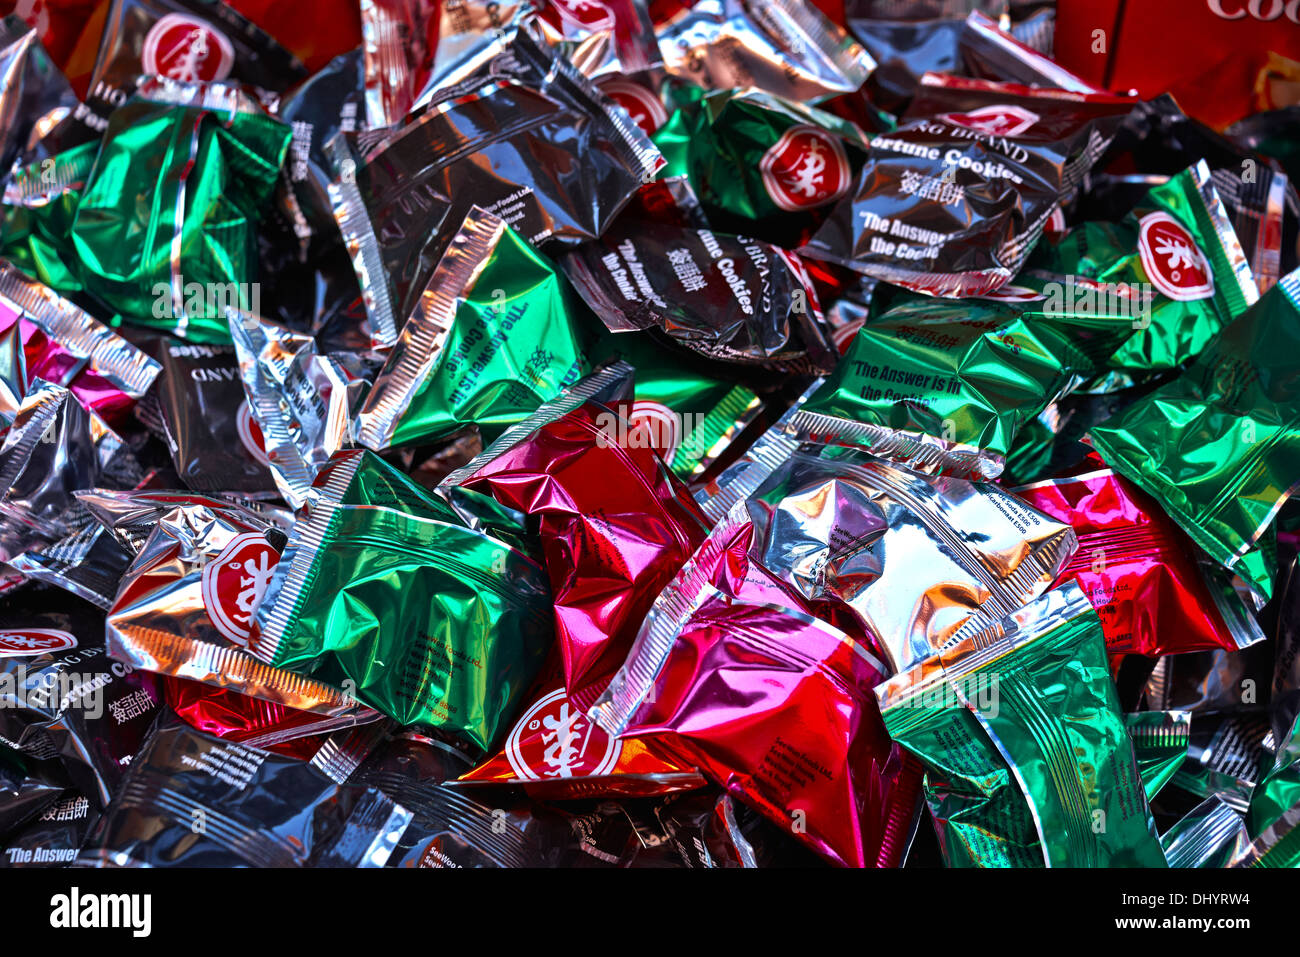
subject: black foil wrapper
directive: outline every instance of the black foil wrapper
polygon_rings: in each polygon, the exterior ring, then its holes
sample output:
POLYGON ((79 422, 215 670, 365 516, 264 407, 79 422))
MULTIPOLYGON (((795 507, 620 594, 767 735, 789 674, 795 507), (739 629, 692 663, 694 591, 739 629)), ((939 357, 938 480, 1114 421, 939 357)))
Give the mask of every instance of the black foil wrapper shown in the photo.
POLYGON ((158 710, 159 693, 153 676, 110 659, 104 645, 104 614, 100 609, 60 590, 35 587, 19 590, 0 604, 0 742, 34 760, 58 762, 71 782, 98 807, 103 807, 117 794, 125 775, 158 710))
POLYGON ((827 372, 835 366, 836 354, 825 328, 812 283, 797 256, 758 240, 626 219, 598 241, 581 246, 560 260, 564 271, 582 297, 612 332, 652 331, 667 342, 714 360, 796 373, 827 372))
POLYGON ((329 772, 328 744, 312 763, 284 757, 199 733, 168 712, 141 749, 119 795, 77 861, 77 866, 298 867, 340 867, 381 866, 410 815, 374 789, 341 785, 329 772))
POLYGON ((154 350, 164 369, 158 387, 159 402, 176 473, 186 486, 196 491, 236 492, 261 496, 277 496, 277 488, 260 447, 260 437, 248 409, 234 346, 188 344, 173 340, 159 340, 154 350))

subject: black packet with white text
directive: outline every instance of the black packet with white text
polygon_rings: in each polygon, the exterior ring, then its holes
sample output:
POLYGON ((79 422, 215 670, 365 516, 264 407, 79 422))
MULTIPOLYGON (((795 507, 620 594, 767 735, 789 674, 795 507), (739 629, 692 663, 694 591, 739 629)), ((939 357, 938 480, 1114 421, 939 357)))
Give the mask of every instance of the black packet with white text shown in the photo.
POLYGON ((0 602, 0 736, 0 741, 29 759, 58 762, 72 783, 98 807, 106 806, 118 790, 129 765, 155 717, 160 697, 153 674, 135 671, 109 658, 104 643, 104 611, 60 589, 28 586, 0 602))
POLYGON ((168 710, 162 715, 138 754, 123 787, 74 865, 80 867, 382 867, 411 815, 376 789, 339 784, 356 768, 357 749, 369 748, 367 729, 352 729, 331 736, 311 761, 301 761, 197 732, 168 710))
POLYGON ((190 490, 205 492, 237 492, 260 498, 278 495, 277 487, 266 463, 260 434, 248 406, 234 346, 190 344, 167 338, 156 341, 154 353, 164 368, 157 387, 160 409, 176 473, 190 490))

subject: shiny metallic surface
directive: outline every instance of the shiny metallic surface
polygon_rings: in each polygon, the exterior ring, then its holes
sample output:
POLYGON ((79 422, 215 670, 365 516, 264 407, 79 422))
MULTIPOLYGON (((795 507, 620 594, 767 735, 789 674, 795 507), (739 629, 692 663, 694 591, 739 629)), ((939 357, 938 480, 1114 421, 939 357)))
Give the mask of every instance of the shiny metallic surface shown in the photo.
POLYGON ((520 71, 498 77, 474 77, 446 90, 399 128, 363 137, 338 136, 329 145, 339 178, 330 188, 335 214, 356 268, 378 345, 391 346, 402 323, 413 312, 441 256, 474 205, 500 216, 530 244, 568 246, 598 237, 639 186, 663 166, 663 158, 636 124, 561 57, 522 32, 515 34, 511 51, 520 71))
POLYGON ((793 454, 772 473, 741 508, 754 527, 753 558, 811 600, 835 600, 847 604, 878 643, 893 671, 903 671, 932 655, 983 620, 1008 614, 1048 589, 1078 544, 1073 529, 1030 508, 996 486, 910 472, 856 451, 824 449, 793 454))
POLYGON ((511 543, 521 538, 521 517, 492 503, 481 527, 470 527, 461 514, 367 451, 350 450, 338 453, 320 474, 257 612, 258 630, 249 643, 251 654, 277 672, 287 669, 313 685, 320 681, 353 693, 355 698, 403 724, 443 730, 479 750, 487 750, 512 721, 552 642, 551 597, 544 569, 526 550, 511 543))
POLYGON ((705 537, 707 523, 681 482, 667 470, 649 445, 633 446, 626 438, 633 429, 617 413, 592 402, 567 410, 556 408, 554 416, 520 441, 506 448, 492 447, 455 479, 466 488, 489 493, 504 505, 540 518, 539 530, 555 604, 556 632, 566 688, 575 693, 619 665, 644 615, 662 589, 705 537))
MULTIPOLYGON (((357 702, 336 689, 256 661, 215 622, 212 591, 205 587, 205 570, 241 536, 265 534, 268 524, 263 518, 236 505, 199 498, 188 502, 181 496, 171 508, 156 513, 155 527, 124 578, 107 620, 107 638, 110 655, 135 667, 197 681, 215 687, 257 697, 288 708, 334 716, 357 710, 357 702)), ((248 581, 254 610, 267 584, 255 576, 248 581)))
POLYGON ((960 866, 1037 866, 1058 867, 1164 867, 1165 861, 1109 668, 1099 619, 1084 593, 1072 582, 1023 606, 984 634, 960 642, 876 687, 875 693, 891 736, 927 764, 927 796, 950 863, 960 866))
POLYGON ((73 489, 93 487, 122 449, 121 439, 100 420, 82 407, 68 389, 39 380, 33 382, 0 446, 0 542, 0 560, 19 553, 35 542, 55 540, 77 528, 79 521, 71 493, 73 489))
POLYGON ((1148 496, 1108 469, 1065 478, 1048 480, 1012 490, 1017 496, 1054 519, 1071 524, 1079 538, 1079 549, 1061 576, 1078 582, 1100 613, 1111 654, 1135 653, 1155 657, 1219 647, 1232 652, 1265 637, 1239 603, 1237 613, 1224 615, 1195 561, 1195 551, 1182 532, 1148 496), (1165 609, 1176 609, 1178 628, 1162 624, 1165 609))
POLYGON ((282 498, 294 509, 301 506, 320 468, 351 439, 352 416, 367 392, 374 372, 361 357, 321 354, 314 337, 284 328, 245 311, 236 311, 229 319, 249 411, 259 427, 268 464, 282 498))
POLYGON ((582 333, 572 314, 569 297, 555 266, 498 217, 474 206, 455 232, 410 317, 387 356, 352 424, 356 443, 377 451, 441 440, 472 424, 492 439, 573 384, 589 367, 582 348, 582 333))
POLYGON ((1154 497, 1202 549, 1218 562, 1242 577, 1262 599, 1271 595, 1272 576, 1259 542, 1279 511, 1300 486, 1300 385, 1293 372, 1293 360, 1300 343, 1300 272, 1286 276, 1200 353, 1180 376, 1090 432, 1093 442, 1106 463, 1154 497))
POLYGON ((897 130, 876 138, 854 188, 800 252, 847 266, 868 275, 931 295, 957 298, 985 295, 1003 287, 1019 271, 1057 205, 1074 191, 1082 174, 1096 162, 1134 100, 1124 97, 1078 94, 928 73, 897 130), (985 130, 979 118, 986 110, 1011 111, 1024 118, 1005 135, 985 130))
POLYGON ((875 64, 863 49, 840 28, 830 23, 813 5, 784 0, 702 0, 676 14, 658 33, 665 69, 676 77, 712 89, 756 87, 798 102, 815 102, 858 90, 875 64))

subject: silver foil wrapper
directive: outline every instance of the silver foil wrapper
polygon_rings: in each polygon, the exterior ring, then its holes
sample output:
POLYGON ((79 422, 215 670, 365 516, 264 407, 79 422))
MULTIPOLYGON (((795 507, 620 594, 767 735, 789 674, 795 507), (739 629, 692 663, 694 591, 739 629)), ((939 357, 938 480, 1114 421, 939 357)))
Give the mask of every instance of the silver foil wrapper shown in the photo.
POLYGON ((1223 868, 1249 851, 1250 840, 1243 815, 1216 793, 1189 812, 1160 837, 1169 868, 1223 868))
POLYGON ((711 89, 753 87, 799 102, 814 103, 858 90, 876 65, 862 47, 810 4, 797 0, 703 0, 675 15, 659 32, 660 51, 667 71, 680 79, 711 89))
POLYGON ((123 441, 96 416, 86 410, 67 389, 37 378, 32 384, 0 448, 0 561, 5 561, 37 544, 53 542, 84 526, 84 516, 72 494, 73 490, 95 486, 123 450, 123 441))
POLYGON ((371 374, 359 356, 321 354, 312 335, 292 331, 243 311, 232 315, 230 325, 250 412, 261 432, 269 467, 282 497, 294 508, 302 506, 320 468, 349 440, 351 416, 369 390, 371 374))
POLYGON ((893 671, 902 672, 948 645, 977 635, 1047 591, 1078 545, 1071 526, 1054 521, 995 485, 910 472, 853 449, 805 446, 787 455, 746 500, 734 506, 733 515, 749 518, 755 530, 750 556, 811 600, 832 599, 848 605, 876 638, 893 671))

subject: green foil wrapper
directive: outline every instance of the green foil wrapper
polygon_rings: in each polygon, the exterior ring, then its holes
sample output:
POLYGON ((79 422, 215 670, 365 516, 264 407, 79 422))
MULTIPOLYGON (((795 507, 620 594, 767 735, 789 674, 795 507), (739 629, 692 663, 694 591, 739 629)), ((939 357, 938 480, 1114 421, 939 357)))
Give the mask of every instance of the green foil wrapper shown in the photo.
POLYGON ((1205 163, 1200 161, 1149 192, 1146 198, 1119 223, 1086 222, 1070 230, 1058 243, 1042 242, 1017 281, 1047 296, 1041 308, 1045 315, 1073 315, 1081 324, 1089 320, 1099 326, 1118 323, 1129 332, 1105 362, 1110 368, 1138 371, 1173 369, 1199 353, 1223 328, 1257 299, 1258 293, 1243 250, 1205 163))
POLYGON ((82 191, 99 149, 98 139, 70 149, 20 170, 5 188, 3 216, 0 220, 0 254, 66 297, 82 291, 77 254, 72 242, 71 233, 82 191))
POLYGON ((1297 752, 1300 747, 1300 742, 1295 741, 1295 727, 1290 738, 1277 755, 1265 750, 1258 782, 1251 791, 1247 817, 1247 823, 1250 834, 1259 835, 1276 822, 1291 808, 1300 805, 1300 756, 1297 752))
POLYGON ((909 708, 906 713, 885 721, 890 735, 904 747, 924 756, 926 765, 924 790, 946 865, 959 868, 1042 868, 1045 863, 1032 812, 1011 768, 986 737, 973 713, 957 706, 946 713, 909 708))
POLYGON ((855 124, 829 113, 752 88, 740 90, 721 90, 701 95, 696 89, 678 91, 679 108, 652 138, 668 163, 661 177, 686 176, 704 206, 710 223, 722 232, 738 232, 789 247, 797 245, 801 231, 811 227, 853 186, 869 147, 867 138, 855 124))
POLYGON ((1083 592, 1073 582, 1044 595, 983 634, 964 640, 876 688, 886 726, 894 740, 927 764, 927 794, 951 863, 985 866, 1162 867, 1165 862, 1109 669, 1100 620, 1083 592), (1033 848, 1027 838, 1036 831, 1041 847, 1033 848), (1023 795, 1023 809, 1011 796, 1023 795), (960 812, 956 827, 950 812, 960 812))
POLYGON ((1187 754, 1190 739, 1191 713, 1184 711, 1151 711, 1126 714, 1124 719, 1133 747, 1138 769, 1149 802, 1174 776, 1187 754))
POLYGON ((904 294, 859 330, 837 368, 791 420, 791 428, 808 440, 865 446, 877 454, 926 471, 948 466, 986 479, 999 475, 1018 431, 1067 388, 1077 371, 1090 368, 1089 360, 1072 342, 1069 325, 1024 316, 1022 305, 984 300, 943 300, 904 294))
POLYGON ((633 419, 647 423, 652 442, 674 473, 686 480, 701 474, 760 412, 762 402, 750 388, 717 376, 704 362, 695 362, 691 356, 662 347, 648 333, 630 332, 613 334, 604 333, 592 352, 601 360, 623 360, 635 368, 633 419))
POLYGON ((572 319, 573 292, 551 264, 499 218, 475 206, 454 237, 375 382, 355 423, 358 442, 374 450, 424 443, 445 437, 467 425, 477 425, 488 442, 511 425, 518 423, 589 371, 579 327, 572 319))
POLYGON ((1204 350, 1184 373, 1091 432, 1092 442, 1109 465, 1157 498, 1166 510, 1210 556, 1242 577, 1261 597, 1268 598, 1272 591, 1271 558, 1257 545, 1287 498, 1300 486, 1300 382, 1295 373, 1296 356, 1300 354, 1300 270, 1286 276, 1204 350))
POLYGON ((79 200, 71 231, 84 288, 129 321, 197 342, 230 343, 225 310, 230 306, 257 307, 257 225, 267 210, 291 139, 290 127, 271 117, 238 88, 212 84, 180 84, 157 78, 146 81, 137 94, 112 114, 94 166, 79 200))
POLYGON ((512 534, 522 534, 522 518, 464 490, 460 509, 438 500, 368 451, 339 452, 321 473, 258 611, 259 631, 249 648, 259 659, 336 686, 400 723, 447 731, 485 752, 509 726, 552 641, 552 605, 547 576, 536 560, 512 543, 512 534))

